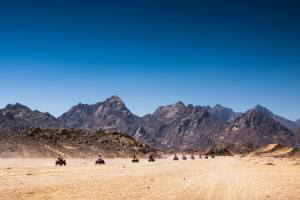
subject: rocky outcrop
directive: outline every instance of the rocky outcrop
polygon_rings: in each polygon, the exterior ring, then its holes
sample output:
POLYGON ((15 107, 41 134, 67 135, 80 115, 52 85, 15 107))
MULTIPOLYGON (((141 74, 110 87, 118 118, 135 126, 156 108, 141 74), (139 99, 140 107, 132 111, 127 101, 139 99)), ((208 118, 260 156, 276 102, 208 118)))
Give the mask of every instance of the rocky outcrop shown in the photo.
POLYGON ((207 106, 203 107, 209 111, 207 112, 209 112, 216 115, 221 119, 224 121, 231 123, 236 119, 242 115, 242 113, 237 113, 232 110, 232 109, 224 107, 218 104, 212 108, 209 106, 207 106))
POLYGON ((246 154, 254 151, 259 148, 259 147, 254 144, 250 142, 246 142, 248 143, 244 143, 237 145, 232 144, 228 143, 222 143, 208 149, 200 149, 195 152, 198 154, 203 154, 221 156, 232 156, 236 154, 246 154))
POLYGON ((71 129, 51 130, 43 129, 36 127, 37 128, 32 128, 19 133, 12 134, 0 132, 0 157, 55 157, 59 154, 61 154, 65 157, 82 158, 95 158, 99 154, 106 157, 132 157, 134 154, 141 158, 142 157, 146 158, 150 153, 156 157, 157 157, 157 150, 153 149, 147 145, 136 141, 126 134, 113 131, 87 131, 79 129, 71 129))

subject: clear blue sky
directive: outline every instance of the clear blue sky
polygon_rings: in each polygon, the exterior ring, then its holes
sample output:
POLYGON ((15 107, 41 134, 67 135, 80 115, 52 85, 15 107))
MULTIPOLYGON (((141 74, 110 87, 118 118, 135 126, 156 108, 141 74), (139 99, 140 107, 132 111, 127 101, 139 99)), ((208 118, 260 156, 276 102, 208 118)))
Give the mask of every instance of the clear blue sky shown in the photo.
POLYGON ((220 104, 236 111, 245 111, 260 103, 275 113, 292 120, 300 119, 300 11, 300 1, 257 0, 241 1, 175 1, 142 0, 132 1, 76 1, 72 0, 56 1, 52 0, 0 1, 0 107, 4 108, 6 104, 19 102, 32 108, 58 116, 80 102, 90 104, 103 101, 113 95, 119 95, 133 113, 141 116, 148 113, 153 113, 158 106, 170 104, 180 100, 185 104, 210 105, 220 104))

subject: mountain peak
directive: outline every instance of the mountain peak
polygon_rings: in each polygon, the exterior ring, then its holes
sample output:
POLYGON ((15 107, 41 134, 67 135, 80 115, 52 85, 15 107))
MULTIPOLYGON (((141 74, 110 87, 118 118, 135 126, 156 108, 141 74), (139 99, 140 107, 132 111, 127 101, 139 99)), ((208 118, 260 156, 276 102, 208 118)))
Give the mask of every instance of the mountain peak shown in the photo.
POLYGON ((246 115, 247 116, 260 115, 265 115, 263 113, 255 109, 251 109, 246 115))
POLYGON ((223 105, 217 104, 213 107, 216 108, 226 108, 222 106, 223 105))
POLYGON ((122 101, 120 97, 116 95, 113 95, 113 96, 109 98, 109 100, 116 101, 122 101))
POLYGON ((268 117, 273 118, 271 116, 275 115, 271 112, 271 111, 264 107, 258 104, 257 104, 255 108, 252 110, 255 110, 262 113, 268 117))
POLYGON ((17 104, 12 105, 14 104, 7 104, 7 106, 3 109, 8 110, 15 110, 20 109, 30 111, 32 110, 26 106, 19 103, 15 103, 17 104))
POLYGON ((268 109, 259 104, 258 103, 255 107, 255 109, 259 109, 268 110, 268 109))
POLYGON ((184 103, 181 101, 179 101, 175 103, 171 106, 174 107, 185 107, 184 103))

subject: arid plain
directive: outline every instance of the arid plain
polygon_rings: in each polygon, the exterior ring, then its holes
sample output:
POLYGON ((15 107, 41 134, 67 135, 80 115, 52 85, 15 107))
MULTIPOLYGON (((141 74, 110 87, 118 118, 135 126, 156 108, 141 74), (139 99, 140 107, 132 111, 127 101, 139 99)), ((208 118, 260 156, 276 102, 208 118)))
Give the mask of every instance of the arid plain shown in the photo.
POLYGON ((142 158, 139 163, 131 163, 131 159, 106 159, 106 165, 95 165, 94 160, 74 159, 67 159, 67 166, 54 166, 54 159, 0 159, 0 199, 6 200, 13 199, 101 199, 105 200, 114 199, 226 199, 300 199, 300 158, 239 157, 235 155, 234 157, 220 157, 205 159, 173 161, 171 157, 167 159, 157 159, 155 163, 150 163, 142 158))

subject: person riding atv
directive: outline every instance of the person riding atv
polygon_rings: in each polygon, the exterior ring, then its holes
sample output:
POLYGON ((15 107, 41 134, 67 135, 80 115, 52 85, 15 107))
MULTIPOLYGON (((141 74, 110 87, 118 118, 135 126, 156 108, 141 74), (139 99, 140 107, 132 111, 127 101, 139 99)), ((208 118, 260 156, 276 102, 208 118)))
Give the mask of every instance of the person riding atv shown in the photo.
POLYGON ((148 161, 151 162, 155 162, 155 160, 151 154, 150 153, 148 161))
POLYGON ((58 155, 56 162, 55 160, 55 165, 66 165, 66 162, 61 155, 58 155))
POLYGON ((187 160, 187 157, 183 154, 182 160, 187 160))
POLYGON ((193 161, 195 158, 192 153, 191 158, 193 161))
POLYGON ((179 160, 179 159, 175 153, 175 155, 173 159, 174 160, 179 160))
POLYGON ((99 154, 98 157, 96 161, 95 160, 95 164, 105 164, 105 162, 99 154))
POLYGON ((139 162, 139 159, 135 156, 137 155, 134 155, 132 161, 132 163, 137 162, 139 162))

